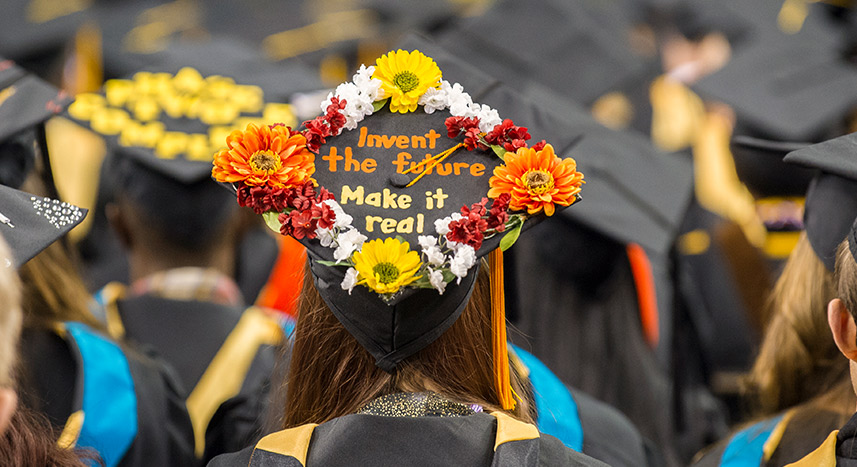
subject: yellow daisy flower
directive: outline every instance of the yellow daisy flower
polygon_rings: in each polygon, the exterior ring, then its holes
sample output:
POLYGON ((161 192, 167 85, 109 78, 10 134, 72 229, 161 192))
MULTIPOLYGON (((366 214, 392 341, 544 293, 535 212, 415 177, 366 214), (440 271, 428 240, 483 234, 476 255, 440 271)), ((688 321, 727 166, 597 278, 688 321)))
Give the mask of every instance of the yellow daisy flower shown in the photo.
POLYGON ((355 252, 351 258, 358 273, 358 285, 363 285, 380 294, 391 294, 396 292, 402 287, 411 283, 421 276, 415 276, 421 265, 419 254, 415 251, 410 251, 409 245, 394 238, 388 238, 384 240, 377 239, 364 243, 361 251, 355 252))
POLYGON ((376 65, 373 77, 382 81, 382 87, 385 96, 390 97, 390 108, 392 112, 406 113, 416 110, 419 98, 430 88, 436 88, 440 85, 441 77, 441 71, 434 61, 419 51, 408 52, 400 49, 394 52, 390 52, 376 60, 376 65))

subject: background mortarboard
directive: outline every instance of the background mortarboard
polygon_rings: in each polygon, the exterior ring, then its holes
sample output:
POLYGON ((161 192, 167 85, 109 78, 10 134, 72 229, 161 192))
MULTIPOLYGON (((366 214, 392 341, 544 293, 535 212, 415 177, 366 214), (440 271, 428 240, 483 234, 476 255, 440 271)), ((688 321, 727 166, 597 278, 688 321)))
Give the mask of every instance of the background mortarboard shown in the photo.
MULTIPOLYGON (((45 182, 50 182, 50 169, 43 123, 64 109, 71 100, 66 94, 19 67, 10 60, 5 60, 0 56, 0 183, 18 188, 35 165, 37 148, 43 160, 45 182)), ((53 183, 46 183, 49 192, 53 193, 54 187, 53 183)))
POLYGON ((810 182, 815 174, 813 170, 786 163, 782 160, 787 154, 805 147, 810 143, 774 141, 738 135, 731 140, 731 151, 734 158, 736 170, 739 178, 756 198, 779 196, 803 196, 810 182))
MULTIPOLYGON (((263 116, 297 127, 298 121, 286 103, 293 93, 318 90, 322 86, 305 68, 272 64, 261 58, 257 52, 237 42, 224 39, 216 39, 204 44, 180 44, 151 58, 140 75, 132 74, 128 78, 161 83, 165 80, 174 84, 177 75, 182 73, 192 81, 210 79, 210 86, 220 82, 221 89, 212 88, 219 97, 214 101, 221 103, 239 96, 232 84, 243 86, 245 91, 251 91, 251 99, 259 99, 258 88, 262 91, 262 105, 253 111, 242 111, 237 119, 221 124, 205 123, 196 118, 172 118, 162 109, 155 119, 142 124, 161 123, 167 132, 182 132, 199 144, 191 158, 186 150, 171 153, 166 157, 157 157, 152 147, 122 143, 123 134, 101 134, 107 144, 108 152, 102 167, 92 230, 80 245, 82 256, 86 262, 90 287, 96 289, 110 281, 127 279, 127 270, 119 244, 110 230, 104 211, 106 204, 113 199, 118 177, 137 167, 147 168, 146 180, 153 182, 160 176, 164 183, 179 189, 181 185, 210 184, 211 158, 231 129, 244 128, 246 118, 259 122, 263 116), (220 135, 208 134, 216 128, 220 135), (270 109, 276 110, 274 114, 265 114, 270 109)), ((239 284, 248 299, 253 299, 268 275, 247 286, 243 280, 251 275, 250 269, 262 269, 241 255, 237 264, 239 284)), ((73 118, 78 106, 87 99, 99 101, 105 97, 105 89, 113 85, 128 86, 128 80, 107 81, 102 90, 94 95, 81 95, 68 112, 69 119, 90 130, 93 121, 73 118)), ((246 250, 269 254, 254 263, 259 264, 276 261, 274 239, 262 236, 265 244, 246 250)), ((223 210, 233 205, 223 189, 206 191, 220 202, 206 204, 206 208, 223 210)), ((134 179, 133 187, 143 199, 152 190, 157 193, 157 185, 134 179)), ((183 225, 181 206, 164 211, 162 217, 179 226, 183 225)), ((134 112, 127 106, 119 105, 108 108, 120 110, 133 118, 134 112)), ((150 198, 153 204, 167 193, 150 198)), ((142 95, 135 92, 130 97, 138 100, 142 95)))
POLYGON ((9 245, 14 258, 4 266, 7 267, 13 264, 18 268, 69 231, 83 220, 88 211, 60 201, 23 192, 0 184, 0 215, 0 233, 9 245))
POLYGON ((437 42, 492 76, 502 76, 505 84, 524 91, 537 84, 548 87, 577 102, 587 105, 628 78, 640 72, 646 61, 633 53, 624 39, 624 30, 608 30, 596 22, 580 3, 545 0, 534 2, 521 2, 501 0, 481 16, 464 19, 435 35, 437 42))
POLYGON ((841 132, 845 116, 857 102, 857 67, 845 62, 834 48, 813 41, 793 39, 776 41, 767 40, 760 41, 739 51, 725 67, 697 83, 694 88, 702 98, 721 101, 731 106, 737 114, 736 134, 744 134, 772 140, 817 142, 841 132))
POLYGON ((857 216, 857 138, 857 133, 851 133, 789 153, 784 161, 820 170, 821 173, 817 175, 810 185, 806 195, 804 222, 807 236, 812 247, 829 271, 833 271, 836 249, 840 242, 844 240, 853 221, 857 216))

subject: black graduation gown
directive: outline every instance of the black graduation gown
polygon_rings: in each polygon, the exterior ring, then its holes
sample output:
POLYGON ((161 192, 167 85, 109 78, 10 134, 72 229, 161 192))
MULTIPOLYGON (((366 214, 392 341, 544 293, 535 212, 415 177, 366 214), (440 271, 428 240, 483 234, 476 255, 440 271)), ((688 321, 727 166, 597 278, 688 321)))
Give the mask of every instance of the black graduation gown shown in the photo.
POLYGON ((338 418, 315 427, 308 425, 275 433, 265 438, 254 448, 249 448, 237 453, 220 456, 208 463, 210 467, 245 466, 306 466, 322 465, 330 467, 359 465, 390 466, 488 465, 497 466, 601 466, 606 464, 569 449, 553 436, 539 434, 534 426, 513 420, 504 414, 496 417, 482 412, 468 416, 450 417, 432 416, 406 417, 354 414, 338 418), (302 449, 287 451, 288 444, 297 444, 302 437, 310 444, 302 449), (498 424, 514 427, 497 430, 498 424))
POLYGON ((540 432, 554 436, 570 448, 616 467, 624 466, 635 467, 643 465, 660 466, 664 464, 660 451, 642 436, 634 425, 619 411, 582 391, 567 386, 546 366, 534 356, 518 347, 513 346, 510 350, 510 358, 514 365, 520 364, 519 372, 526 375, 530 399, 536 410, 536 424, 540 432))
POLYGON ((800 407, 776 415, 754 423, 737 431, 705 451, 693 465, 699 467, 727 465, 782 466, 798 461, 816 448, 835 430, 843 424, 845 417, 839 413, 808 407, 800 407))
POLYGON ((56 428, 64 428, 63 436, 80 448, 96 448, 106 467, 183 466, 197 465, 193 450, 193 433, 180 386, 172 370, 162 362, 116 344, 106 337, 79 323, 65 323, 61 332, 39 329, 25 329, 20 344, 22 376, 19 391, 23 403, 45 414, 56 428))
POLYGON ((857 413, 839 430, 835 430, 830 433, 821 445, 798 461, 788 465, 796 467, 816 467, 820 466, 827 467, 839 466, 840 467, 853 467, 857 466, 857 413))
MULTIPOLYGON (((118 301, 116 306, 127 339, 154 349, 177 370, 186 393, 188 407, 197 435, 197 452, 206 460, 220 453, 234 451, 253 444, 263 433, 271 379, 276 357, 275 345, 279 344, 282 334, 279 324, 259 310, 222 305, 210 302, 174 300, 145 295, 118 301), (234 387, 232 392, 220 390, 231 383, 234 387), (204 432, 204 454, 200 453, 202 438, 204 432), (276 328, 276 336, 272 335, 271 325, 276 328), (232 350, 226 351, 231 338, 232 350)), ((108 312, 108 325, 112 320, 108 312)))

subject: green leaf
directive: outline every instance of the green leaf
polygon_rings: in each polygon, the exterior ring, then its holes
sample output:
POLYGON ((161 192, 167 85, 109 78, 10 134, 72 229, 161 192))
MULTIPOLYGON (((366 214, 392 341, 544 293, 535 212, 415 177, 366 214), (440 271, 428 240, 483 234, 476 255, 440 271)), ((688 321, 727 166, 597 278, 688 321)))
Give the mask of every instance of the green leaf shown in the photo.
POLYGON ((502 251, 506 251, 516 242, 520 235, 523 223, 518 223, 515 227, 508 232, 500 241, 500 247, 502 251))
POLYGON ((441 270, 443 274, 444 281, 448 283, 453 281, 456 277, 449 269, 445 268, 441 270))
POLYGON ((373 112, 377 112, 380 110, 386 105, 390 98, 386 98, 388 99, 385 99, 373 102, 373 112))
POLYGON ((490 145, 491 148, 494 152, 500 159, 505 161, 505 154, 507 153, 506 149, 502 146, 496 145, 490 145))
POLYGON ((353 262, 352 264, 351 261, 347 261, 339 262, 334 261, 318 260, 317 263, 327 266, 334 266, 349 267, 353 266, 353 262))
POLYGON ((400 235, 395 235, 397 236, 393 237, 401 243, 407 243, 407 241, 400 235))
POLYGON ((270 229, 279 234, 280 232, 281 223, 278 219, 279 214, 278 212, 270 211, 271 212, 266 212, 262 215, 266 224, 270 229))

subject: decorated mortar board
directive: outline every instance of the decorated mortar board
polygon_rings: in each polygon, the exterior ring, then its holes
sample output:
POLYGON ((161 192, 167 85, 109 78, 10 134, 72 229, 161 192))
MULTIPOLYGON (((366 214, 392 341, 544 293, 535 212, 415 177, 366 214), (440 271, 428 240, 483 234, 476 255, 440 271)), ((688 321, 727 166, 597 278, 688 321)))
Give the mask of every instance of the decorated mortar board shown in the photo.
POLYGON ((66 94, 19 67, 10 60, 0 59, 0 184, 16 187, 20 187, 26 177, 35 166, 37 155, 34 148, 38 147, 45 167, 49 169, 47 149, 44 133, 44 122, 64 109, 71 100, 66 94))
POLYGON ((846 236, 852 223, 857 214, 857 160, 854 156, 857 145, 857 132, 790 152, 785 158, 786 162, 794 163, 821 170, 810 185, 806 195, 804 221, 807 237, 816 254, 830 271, 834 269, 836 248, 846 236))
POLYGON ((533 87, 544 86, 559 92, 575 101, 587 105, 608 91, 636 76, 645 69, 646 61, 628 48, 622 23, 609 28, 593 19, 593 15, 586 11, 581 2, 553 2, 549 0, 540 0, 534 3, 505 0, 497 3, 482 16, 464 19, 455 25, 436 34, 438 43, 464 57, 471 63, 493 76, 502 76, 506 84, 522 91, 533 87), (543 31, 552 31, 550 39, 546 40, 543 31))
POLYGON ((0 229, 0 233, 10 246, 14 258, 0 258, 6 268, 14 265, 17 269, 55 241, 63 236, 84 219, 87 211, 76 206, 50 198, 33 195, 7 186, 0 185, 0 229))
POLYGON ((510 392, 502 288, 502 250, 511 246, 523 230, 577 201, 583 178, 572 158, 560 158, 549 143, 534 143, 522 123, 504 119, 487 104, 477 104, 460 84, 448 81, 434 61, 417 50, 407 51, 399 49, 377 59, 375 66, 361 66, 351 82, 339 85, 322 105, 323 115, 305 123, 301 132, 280 124, 252 125, 227 137, 227 148, 215 154, 212 177, 236 188, 238 203, 262 214, 273 230, 295 237, 307 247, 315 286, 336 317, 375 359, 378 366, 391 373, 400 362, 433 342, 454 323, 465 307, 475 283, 478 259, 491 252, 492 295, 496 382, 504 409, 515 406, 510 392))

